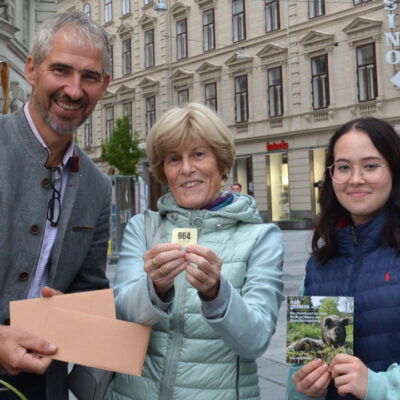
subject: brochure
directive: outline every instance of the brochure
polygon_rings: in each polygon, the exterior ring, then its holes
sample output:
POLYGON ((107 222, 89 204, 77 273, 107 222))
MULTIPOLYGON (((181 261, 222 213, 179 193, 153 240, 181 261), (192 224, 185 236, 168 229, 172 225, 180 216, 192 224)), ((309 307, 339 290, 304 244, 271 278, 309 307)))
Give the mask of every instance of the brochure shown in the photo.
POLYGON ((329 363, 334 356, 339 353, 353 354, 354 304, 354 297, 346 297, 307 296, 288 296, 287 300, 288 304, 287 311, 287 336, 286 359, 286 363, 302 364, 317 358, 320 358, 326 362, 329 363))

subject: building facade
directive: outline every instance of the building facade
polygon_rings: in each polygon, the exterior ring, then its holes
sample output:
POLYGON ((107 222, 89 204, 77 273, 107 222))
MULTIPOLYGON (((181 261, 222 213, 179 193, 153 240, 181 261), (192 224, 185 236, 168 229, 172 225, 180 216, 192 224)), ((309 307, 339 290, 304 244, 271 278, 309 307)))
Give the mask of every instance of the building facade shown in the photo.
MULTIPOLYGON (((36 29, 47 17, 56 12, 56 0, 2 0, 0 3, 0 61, 5 61, 9 66, 10 111, 12 112, 21 107, 27 100, 31 92, 30 87, 24 78, 24 68, 36 29)), ((0 111, 2 108, 3 99, 2 97, 4 92, 0 91, 0 111)))
POLYGON ((385 119, 400 129, 399 102, 400 90, 395 79, 400 60, 398 22, 395 2, 391 0, 366 0, 310 0, 302 2, 291 0, 167 0, 167 11, 156 11, 160 4, 150 0, 59 0, 59 11, 78 9, 103 25, 109 34, 112 46, 112 81, 105 97, 92 116, 79 131, 78 140, 93 158, 99 160, 101 142, 111 134, 115 118, 130 116, 134 132, 139 132, 143 141, 154 123, 169 107, 193 101, 202 102, 213 108, 228 125, 236 144, 237 159, 229 180, 241 182, 244 192, 254 196, 265 220, 283 224, 287 221, 310 219, 318 213, 317 197, 319 181, 323 178, 327 142, 334 129, 351 119, 370 115, 385 119))

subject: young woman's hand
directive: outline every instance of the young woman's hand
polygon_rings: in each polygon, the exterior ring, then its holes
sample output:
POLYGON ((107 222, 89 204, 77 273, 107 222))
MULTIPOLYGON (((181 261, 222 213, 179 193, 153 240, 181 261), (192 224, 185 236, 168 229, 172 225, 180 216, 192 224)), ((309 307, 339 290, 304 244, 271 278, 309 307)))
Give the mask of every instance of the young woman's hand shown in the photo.
POLYGON ((315 359, 305 365, 300 369, 296 373, 292 378, 297 391, 309 397, 323 397, 331 380, 331 377, 328 369, 328 365, 320 359, 315 359))
POLYGON ((345 354, 338 354, 333 359, 329 365, 332 377, 334 379, 335 385, 338 391, 339 395, 352 394, 359 399, 364 399, 367 393, 368 381, 368 369, 365 365, 359 358, 345 354))

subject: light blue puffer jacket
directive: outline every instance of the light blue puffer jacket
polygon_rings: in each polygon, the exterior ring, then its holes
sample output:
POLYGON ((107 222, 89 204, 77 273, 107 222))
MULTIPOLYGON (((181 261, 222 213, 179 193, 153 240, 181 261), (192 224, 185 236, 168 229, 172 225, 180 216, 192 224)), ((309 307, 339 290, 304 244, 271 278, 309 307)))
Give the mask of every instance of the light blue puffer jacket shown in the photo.
MULTIPOLYGON (((175 280, 175 297, 169 311, 165 312, 151 302, 142 257, 146 249, 143 215, 137 215, 130 220, 126 228, 116 276, 116 301, 119 318, 131 321, 154 326, 143 371, 142 378, 117 374, 109 389, 107 400, 163 400, 210 400, 259 399, 257 368, 254 360, 265 352, 275 328, 279 307, 283 298, 282 291, 283 287, 282 276, 283 248, 281 233, 275 225, 262 223, 253 198, 245 195, 237 196, 233 203, 217 211, 197 210, 188 210, 178 206, 171 195, 167 194, 158 200, 159 213, 168 218, 160 241, 170 242, 173 227, 198 227, 198 244, 212 249, 223 260, 222 275, 229 281, 230 293, 227 310, 221 318, 207 320, 202 313, 201 301, 196 290, 187 283, 184 272, 175 280)), ((152 213, 153 233, 161 220, 158 213, 152 213)))

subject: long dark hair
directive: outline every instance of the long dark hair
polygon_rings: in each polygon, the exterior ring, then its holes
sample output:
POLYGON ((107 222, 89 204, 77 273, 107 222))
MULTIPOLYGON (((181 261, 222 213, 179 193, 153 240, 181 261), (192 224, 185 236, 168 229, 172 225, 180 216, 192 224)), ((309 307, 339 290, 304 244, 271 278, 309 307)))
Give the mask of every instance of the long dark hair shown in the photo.
POLYGON ((392 177, 392 189, 386 206, 389 212, 389 216, 386 222, 382 239, 385 244, 400 251, 400 138, 391 125, 384 121, 373 117, 367 117, 350 121, 338 129, 330 139, 327 152, 325 174, 323 184, 319 194, 320 214, 317 220, 312 241, 312 251, 319 263, 324 264, 336 255, 337 251, 335 236, 335 228, 339 217, 350 219, 349 212, 339 203, 334 192, 330 175, 326 168, 334 163, 334 147, 338 139, 345 134, 352 130, 360 131, 367 134, 375 147, 388 163, 392 177))

